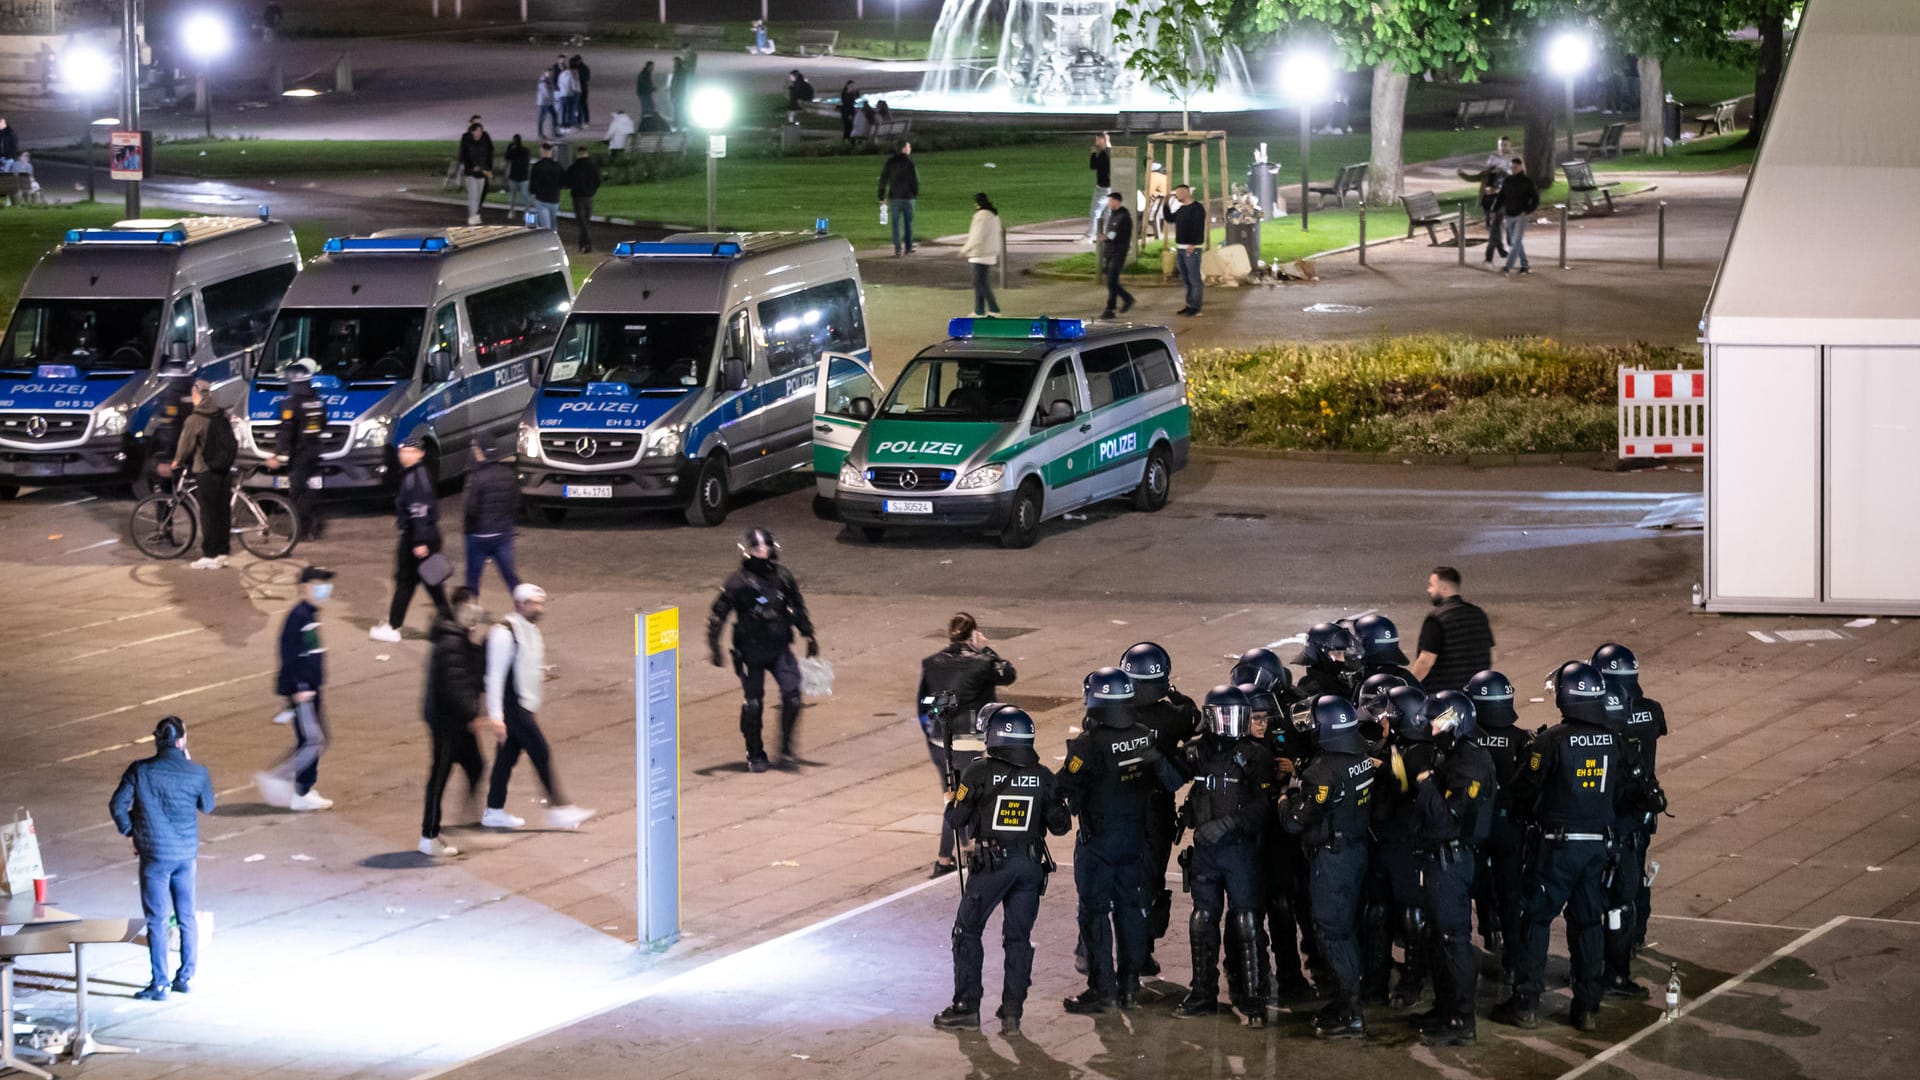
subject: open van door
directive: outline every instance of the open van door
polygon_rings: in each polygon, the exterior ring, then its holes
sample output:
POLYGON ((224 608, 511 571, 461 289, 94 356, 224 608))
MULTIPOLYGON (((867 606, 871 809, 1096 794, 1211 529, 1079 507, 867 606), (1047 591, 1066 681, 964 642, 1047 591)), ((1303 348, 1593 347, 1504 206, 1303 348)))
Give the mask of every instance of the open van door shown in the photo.
POLYGON ((813 435, 813 463, 816 479, 815 514, 824 519, 833 519, 833 502, 842 463, 873 415, 885 387, 873 372, 870 362, 854 355, 828 352, 821 355, 815 391, 813 435))

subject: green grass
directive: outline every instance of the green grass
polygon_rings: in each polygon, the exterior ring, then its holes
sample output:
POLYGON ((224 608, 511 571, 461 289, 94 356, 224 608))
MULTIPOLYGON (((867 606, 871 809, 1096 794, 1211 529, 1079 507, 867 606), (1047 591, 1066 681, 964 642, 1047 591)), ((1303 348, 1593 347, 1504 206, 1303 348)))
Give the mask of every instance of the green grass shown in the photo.
MULTIPOLYGON (((457 151, 458 138, 443 140, 294 140, 228 139, 167 141, 156 146, 151 167, 156 173, 201 178, 241 179, 265 176, 279 178, 329 174, 379 175, 385 173, 412 173, 441 176, 457 151)), ((499 136, 495 150, 503 149, 507 139, 499 136)))
POLYGON ((1752 165, 1756 151, 1756 147, 1736 145, 1746 136, 1746 131, 1735 131, 1730 134, 1686 141, 1668 149, 1666 156, 1654 157, 1638 153, 1630 153, 1616 159, 1592 162, 1596 172, 1640 171, 1707 172, 1752 165))
POLYGON ((1691 105, 1704 105, 1752 94, 1754 90, 1755 68, 1753 63, 1730 65, 1700 60, 1677 59, 1663 63, 1663 79, 1666 91, 1679 101, 1691 105))

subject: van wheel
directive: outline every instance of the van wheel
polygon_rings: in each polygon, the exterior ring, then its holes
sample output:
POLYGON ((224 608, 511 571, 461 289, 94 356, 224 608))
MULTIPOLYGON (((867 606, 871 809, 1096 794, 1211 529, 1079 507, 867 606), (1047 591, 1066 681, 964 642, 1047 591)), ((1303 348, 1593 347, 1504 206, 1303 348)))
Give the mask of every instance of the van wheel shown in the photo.
POLYGON ((0 501, 10 501, 18 497, 20 488, 15 485, 0 485, 0 501))
POLYGON ((549 525, 558 525, 565 521, 569 511, 566 507, 550 506, 539 507, 539 515, 542 521, 549 525))
POLYGON ((884 539, 886 532, 885 526, 867 525, 859 527, 859 532, 866 541, 873 543, 879 543, 884 539))
POLYGON ((729 486, 726 460, 716 453, 709 455, 698 474, 692 497, 685 509, 685 517, 688 524, 701 527, 711 527, 724 523, 728 510, 729 486))
POLYGON ((1032 546, 1037 540, 1041 514, 1040 492, 1036 484, 1030 481, 1020 488, 1015 496, 1007 522, 999 536, 999 542, 1002 547, 1012 549, 1022 549, 1032 546))
POLYGON ((1133 508, 1143 512, 1155 512, 1164 507, 1170 498, 1171 470, 1168 455, 1164 446, 1157 446, 1150 453, 1141 482, 1133 492, 1133 508))
POLYGON ((838 517, 837 509, 833 500, 816 493, 812 500, 812 510, 814 515, 818 520, 830 522, 837 521, 838 517))

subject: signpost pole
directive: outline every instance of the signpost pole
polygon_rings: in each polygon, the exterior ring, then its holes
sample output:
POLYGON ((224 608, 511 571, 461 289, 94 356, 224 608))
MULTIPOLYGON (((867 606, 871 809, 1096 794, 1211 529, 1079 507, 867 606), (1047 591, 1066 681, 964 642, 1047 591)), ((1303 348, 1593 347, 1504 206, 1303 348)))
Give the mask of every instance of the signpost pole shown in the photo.
POLYGON ((680 787, 678 661, 680 635, 678 608, 666 608, 634 616, 635 637, 638 912, 638 941, 643 947, 664 948, 678 938, 680 930, 680 869, 678 808, 680 787))

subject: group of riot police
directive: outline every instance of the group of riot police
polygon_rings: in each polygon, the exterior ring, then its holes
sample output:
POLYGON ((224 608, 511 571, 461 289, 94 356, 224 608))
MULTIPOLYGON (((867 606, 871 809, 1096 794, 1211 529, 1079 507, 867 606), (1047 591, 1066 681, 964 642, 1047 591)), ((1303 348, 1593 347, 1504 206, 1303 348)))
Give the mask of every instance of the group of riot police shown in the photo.
POLYGON ((993 910, 1002 908, 1005 980, 998 1014, 1004 1034, 1018 1033, 1033 964, 1030 934, 1053 863, 1044 840, 1078 826, 1072 862, 1078 896, 1079 962, 1088 986, 1063 1006, 1075 1015, 1137 1008, 1141 980, 1161 973, 1153 948, 1171 922, 1173 891, 1164 883, 1176 850, 1183 892, 1189 893, 1190 979, 1173 1017, 1217 1015, 1224 960, 1228 1006, 1251 1028, 1275 1022, 1284 1007, 1324 999, 1312 1031, 1325 1039, 1364 1038, 1366 1004, 1414 1009, 1431 983, 1433 1007, 1408 1017, 1428 1044, 1472 1044, 1480 961, 1473 942, 1475 911, 1483 949, 1500 964, 1510 991, 1492 1018, 1521 1027, 1537 1026, 1551 924, 1565 911, 1572 964, 1572 1026, 1591 1031, 1603 995, 1646 998, 1629 967, 1645 933, 1648 907, 1647 841, 1667 804, 1654 772, 1656 740, 1666 732, 1662 707, 1641 692, 1635 656, 1618 643, 1561 666, 1547 681, 1561 722, 1528 733, 1519 728, 1513 683, 1498 671, 1480 671, 1460 690, 1426 691, 1408 670, 1391 620, 1372 614, 1347 623, 1320 623, 1306 633, 1299 680, 1270 648, 1248 650, 1199 704, 1173 688, 1167 651, 1142 642, 1084 680, 1086 715, 1057 775, 1038 761, 1033 720, 1016 706, 994 703, 948 721, 983 739, 986 750, 954 783, 945 819, 962 840, 963 895, 953 929, 954 1001, 934 1021, 942 1029, 979 1026, 983 929, 993 910))

